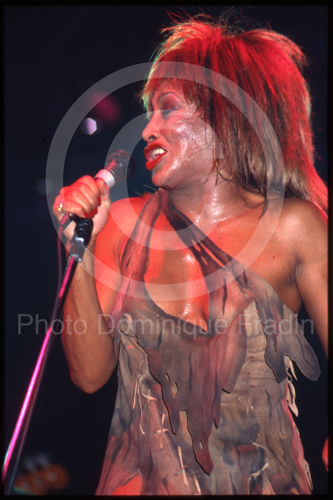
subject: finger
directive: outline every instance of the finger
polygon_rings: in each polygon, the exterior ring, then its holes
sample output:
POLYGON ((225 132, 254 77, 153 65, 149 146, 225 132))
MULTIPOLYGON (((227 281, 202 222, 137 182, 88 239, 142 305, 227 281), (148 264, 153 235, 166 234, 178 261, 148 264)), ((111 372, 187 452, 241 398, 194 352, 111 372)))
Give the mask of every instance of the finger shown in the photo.
POLYGON ((53 213, 59 221, 60 221, 67 212, 66 213, 66 209, 63 197, 62 197, 59 195, 58 195, 55 200, 52 209, 53 213))
POLYGON ((65 208, 66 213, 73 213, 81 217, 85 217, 85 218, 89 217, 89 213, 93 211, 94 207, 82 192, 74 190, 70 193, 71 197, 70 198, 66 198, 62 204, 62 208, 65 208))
POLYGON ((110 189, 107 185, 102 179, 98 178, 95 181, 100 193, 100 199, 102 204, 103 201, 103 204, 108 204, 110 201, 110 189))
POLYGON ((96 207, 95 209, 91 211, 88 215, 89 218, 92 218, 97 214, 98 210, 96 207))
POLYGON ((80 179, 70 186, 61 188, 59 195, 56 198, 53 207, 53 212, 59 222, 66 213, 72 212, 81 217, 88 217, 96 213, 96 208, 101 205, 103 197, 103 204, 109 204, 109 189, 103 181, 96 182, 96 180, 89 176, 85 176, 80 179))
POLYGON ((98 206, 98 199, 100 196, 100 192, 98 188, 95 184, 89 185, 83 181, 79 181, 75 184, 74 189, 72 189, 70 197, 75 201, 82 200, 85 204, 86 211, 89 212, 98 206), (90 205, 90 207, 87 206, 87 201, 90 205))
POLYGON ((76 183, 71 186, 67 188, 63 188, 60 192, 60 196, 63 200, 63 204, 65 203, 67 212, 72 210, 73 206, 80 205, 82 209, 77 215, 81 216, 84 212, 90 213, 93 210, 98 206, 98 197, 96 193, 100 193, 97 187, 95 187, 95 190, 91 189, 86 183, 81 181, 77 181, 76 183))
POLYGON ((98 206, 98 198, 100 197, 101 193, 98 186, 93 178, 89 176, 84 176, 76 181, 75 183, 67 187, 63 187, 60 191, 60 196, 65 199, 69 199, 74 197, 74 199, 78 199, 77 196, 79 190, 84 195, 90 203, 92 207, 98 206))
POLYGON ((101 193, 100 192, 99 187, 95 179, 90 176, 83 176, 82 178, 77 181, 77 183, 84 184, 90 188, 95 194, 97 197, 100 196, 101 193))

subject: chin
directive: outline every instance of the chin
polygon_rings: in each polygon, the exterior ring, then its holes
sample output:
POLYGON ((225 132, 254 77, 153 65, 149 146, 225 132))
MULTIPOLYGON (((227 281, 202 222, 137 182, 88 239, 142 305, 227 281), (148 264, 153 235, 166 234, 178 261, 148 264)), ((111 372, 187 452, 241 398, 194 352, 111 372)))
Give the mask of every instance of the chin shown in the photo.
POLYGON ((151 178, 153 185, 159 188, 163 188, 167 189, 167 187, 166 187, 168 183, 167 179, 163 178, 157 171, 155 174, 153 173, 151 178))
POLYGON ((151 179, 153 184, 158 188, 162 188, 168 190, 172 190, 179 189, 181 188, 179 180, 178 182, 177 182, 174 175, 170 175, 170 171, 165 175, 166 172, 164 170, 164 176, 162 169, 159 171, 153 172, 152 175, 151 179))

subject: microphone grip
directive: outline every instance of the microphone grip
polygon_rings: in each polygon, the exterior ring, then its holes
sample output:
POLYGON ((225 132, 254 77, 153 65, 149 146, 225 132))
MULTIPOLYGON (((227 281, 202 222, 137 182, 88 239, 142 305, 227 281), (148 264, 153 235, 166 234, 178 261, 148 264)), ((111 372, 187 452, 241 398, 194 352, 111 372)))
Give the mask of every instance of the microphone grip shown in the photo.
POLYGON ((59 222, 60 226, 61 226, 63 231, 67 228, 67 226, 73 221, 78 222, 82 219, 80 217, 73 213, 66 213, 59 222))
MULTIPOLYGON (((95 179, 102 179, 109 189, 113 187, 116 183, 133 175, 135 168, 135 161, 133 157, 125 151, 119 150, 111 154, 108 158, 104 169, 100 170, 95 176, 95 179)), ((60 224, 64 230, 69 225, 71 221, 79 222, 82 219, 72 213, 68 213, 61 219, 60 224)))
MULTIPOLYGON (((96 180, 97 178, 102 179, 109 188, 113 187, 116 183, 115 177, 108 170, 104 169, 103 169, 99 171, 95 177, 96 180)), ((81 221, 83 219, 73 213, 68 213, 63 216, 63 217, 59 223, 62 227, 63 230, 65 230, 69 224, 73 221, 77 223, 81 221)))
POLYGON ((116 181, 116 180, 113 174, 107 170, 106 169, 102 169, 96 174, 95 179, 102 179, 109 188, 111 188, 115 185, 116 181))

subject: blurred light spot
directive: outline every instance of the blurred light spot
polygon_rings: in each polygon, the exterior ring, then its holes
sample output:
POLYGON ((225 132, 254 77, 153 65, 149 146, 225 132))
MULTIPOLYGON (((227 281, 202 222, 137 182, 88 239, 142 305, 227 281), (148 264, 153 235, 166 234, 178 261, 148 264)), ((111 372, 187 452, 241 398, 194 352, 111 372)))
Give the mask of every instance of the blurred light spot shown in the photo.
POLYGON ((81 124, 81 128, 83 132, 84 133, 88 135, 92 135, 96 132, 101 130, 102 126, 101 122, 91 118, 86 118, 81 124))
POLYGON ((35 185, 35 188, 38 194, 43 195, 45 195, 51 193, 53 189, 53 182, 47 179, 43 178, 37 181, 35 185))
POLYGON ((105 122, 109 124, 113 124, 117 122, 121 115, 121 107, 119 103, 116 98, 112 95, 106 95, 102 93, 95 93, 91 99, 90 105, 95 108, 93 112, 105 122))

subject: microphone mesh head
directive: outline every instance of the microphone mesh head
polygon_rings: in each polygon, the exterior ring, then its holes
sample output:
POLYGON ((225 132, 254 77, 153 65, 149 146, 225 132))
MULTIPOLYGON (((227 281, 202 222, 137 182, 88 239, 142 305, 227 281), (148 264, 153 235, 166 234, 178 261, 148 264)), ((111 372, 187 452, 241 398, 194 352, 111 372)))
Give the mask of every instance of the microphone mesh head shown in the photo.
POLYGON ((131 177, 134 173, 136 166, 134 157, 129 153, 123 150, 118 150, 112 153, 108 156, 106 160, 105 165, 106 166, 114 160, 120 166, 124 173, 123 178, 127 178, 131 177))

